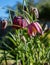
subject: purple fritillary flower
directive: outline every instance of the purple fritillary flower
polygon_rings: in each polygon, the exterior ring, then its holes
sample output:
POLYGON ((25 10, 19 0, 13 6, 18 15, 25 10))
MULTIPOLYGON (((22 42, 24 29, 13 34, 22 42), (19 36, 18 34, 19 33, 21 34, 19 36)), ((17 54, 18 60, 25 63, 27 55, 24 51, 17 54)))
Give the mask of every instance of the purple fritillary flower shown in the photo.
POLYGON ((37 33, 42 34, 42 27, 41 26, 38 22, 34 22, 28 25, 28 34, 31 36, 36 36, 37 33))
POLYGON ((27 22, 23 17, 19 16, 18 17, 14 17, 13 22, 13 28, 17 29, 26 27, 27 26, 27 22))

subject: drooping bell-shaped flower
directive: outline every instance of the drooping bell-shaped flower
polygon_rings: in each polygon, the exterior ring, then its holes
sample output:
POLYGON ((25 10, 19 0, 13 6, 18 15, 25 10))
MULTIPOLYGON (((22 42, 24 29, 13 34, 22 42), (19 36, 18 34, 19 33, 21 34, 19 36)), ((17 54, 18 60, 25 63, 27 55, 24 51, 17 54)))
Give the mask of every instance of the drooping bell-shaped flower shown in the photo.
POLYGON ((28 23, 27 22, 22 16, 16 16, 18 17, 14 17, 13 22, 13 28, 17 29, 26 27, 28 23))
POLYGON ((7 20, 3 20, 2 23, 2 29, 6 29, 7 25, 8 21, 7 23, 7 20))
POLYGON ((28 25, 28 34, 31 36, 36 36, 37 33, 42 34, 42 27, 41 26, 38 22, 34 22, 28 25))

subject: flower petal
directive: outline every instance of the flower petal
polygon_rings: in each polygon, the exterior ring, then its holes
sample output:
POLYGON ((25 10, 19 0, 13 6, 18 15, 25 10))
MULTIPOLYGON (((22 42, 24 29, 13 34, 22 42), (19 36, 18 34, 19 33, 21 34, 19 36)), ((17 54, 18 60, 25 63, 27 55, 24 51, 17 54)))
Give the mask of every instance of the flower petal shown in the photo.
POLYGON ((42 29, 41 25, 37 22, 36 23, 40 30, 39 34, 40 32, 42 35, 42 29))
POLYGON ((23 20, 23 27, 24 29, 27 25, 28 27, 28 24, 26 20, 24 18, 23 20))
POLYGON ((40 30, 37 24, 36 23, 35 21, 33 24, 33 25, 36 29, 39 33, 40 31, 40 30))

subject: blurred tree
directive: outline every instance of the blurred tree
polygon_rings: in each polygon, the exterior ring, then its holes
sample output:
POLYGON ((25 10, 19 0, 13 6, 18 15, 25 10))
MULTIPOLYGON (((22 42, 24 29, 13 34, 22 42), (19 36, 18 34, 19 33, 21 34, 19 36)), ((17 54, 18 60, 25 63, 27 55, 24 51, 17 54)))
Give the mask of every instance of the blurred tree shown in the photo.
POLYGON ((40 12, 40 20, 41 18, 46 20, 50 20, 50 4, 49 4, 45 3, 47 4, 41 6, 40 9, 41 9, 40 12))
POLYGON ((39 17, 40 15, 39 19, 50 20, 50 1, 48 0, 39 0, 38 4, 36 4, 37 9, 38 7, 39 13, 39 17))

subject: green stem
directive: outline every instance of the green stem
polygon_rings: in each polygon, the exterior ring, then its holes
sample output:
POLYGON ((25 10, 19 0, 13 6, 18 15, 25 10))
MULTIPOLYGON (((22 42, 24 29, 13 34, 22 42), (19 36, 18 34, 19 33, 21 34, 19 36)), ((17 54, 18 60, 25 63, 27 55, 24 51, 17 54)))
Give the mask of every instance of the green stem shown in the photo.
POLYGON ((4 49, 4 54, 5 64, 8 65, 7 62, 5 50, 4 49))
POLYGON ((22 65, 25 65, 25 61, 23 60, 25 60, 24 53, 22 53, 22 65))
POLYGON ((30 65, 30 59, 28 57, 28 65, 30 65))
POLYGON ((12 10, 9 10, 9 14, 11 23, 12 25, 12 20, 10 11, 12 10))
POLYGON ((23 11, 24 9, 24 0, 23 1, 23 11))
POLYGON ((18 53, 16 56, 16 65, 17 65, 18 57, 18 53))

